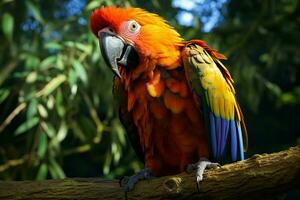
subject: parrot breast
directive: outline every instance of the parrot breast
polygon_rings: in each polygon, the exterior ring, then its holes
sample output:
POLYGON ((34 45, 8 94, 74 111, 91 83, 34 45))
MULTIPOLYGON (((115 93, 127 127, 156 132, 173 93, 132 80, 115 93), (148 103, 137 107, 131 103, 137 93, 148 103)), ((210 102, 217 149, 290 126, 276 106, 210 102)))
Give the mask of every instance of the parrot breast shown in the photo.
POLYGON ((145 157, 145 166, 151 169, 154 176, 161 176, 179 173, 185 169, 186 165, 197 162, 200 157, 209 157, 209 150, 204 126, 204 122, 199 109, 199 106, 195 103, 193 95, 188 86, 183 67, 177 67, 176 69, 168 70, 158 66, 153 73, 152 79, 146 82, 142 78, 135 81, 128 91, 128 111, 132 113, 133 120, 138 130, 140 141, 145 157))

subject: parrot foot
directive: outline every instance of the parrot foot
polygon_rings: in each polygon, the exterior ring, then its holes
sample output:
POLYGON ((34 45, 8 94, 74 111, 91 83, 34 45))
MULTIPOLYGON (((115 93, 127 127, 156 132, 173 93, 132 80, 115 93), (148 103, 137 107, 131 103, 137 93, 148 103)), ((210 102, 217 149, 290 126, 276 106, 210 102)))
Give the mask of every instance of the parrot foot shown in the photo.
POLYGON ((125 194, 126 193, 132 190, 137 182, 141 180, 145 180, 153 178, 153 176, 151 174, 151 169, 147 168, 145 168, 131 176, 125 176, 121 178, 119 182, 121 187, 125 190, 125 194))
POLYGON ((186 170, 187 173, 191 173, 193 170, 197 170, 196 173, 196 179, 197 189, 199 193, 200 191, 200 183, 203 179, 203 174, 205 169, 212 169, 219 168, 222 166, 218 163, 214 163, 209 161, 208 159, 204 158, 200 158, 199 162, 192 164, 187 165, 186 170))

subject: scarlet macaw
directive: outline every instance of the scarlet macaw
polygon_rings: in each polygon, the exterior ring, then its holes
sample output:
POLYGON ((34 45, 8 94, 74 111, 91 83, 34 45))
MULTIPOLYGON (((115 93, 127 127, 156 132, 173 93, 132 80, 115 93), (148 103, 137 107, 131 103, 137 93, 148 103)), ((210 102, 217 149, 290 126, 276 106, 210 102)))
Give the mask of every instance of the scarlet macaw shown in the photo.
POLYGON ((243 116, 235 95, 232 77, 224 65, 220 62, 225 56, 212 49, 202 40, 183 41, 181 36, 159 16, 139 8, 118 8, 111 6, 109 7, 101 7, 93 12, 90 19, 90 26, 93 33, 98 37, 103 58, 115 74, 114 81, 114 94, 120 101, 119 113, 121 121, 126 129, 131 142, 137 154, 145 164, 145 169, 130 177, 125 187, 126 192, 131 189, 138 180, 150 178, 150 174, 157 176, 176 174, 181 172, 188 168, 197 169, 196 176, 198 184, 202 179, 203 170, 207 167, 214 167, 218 165, 209 161, 222 163, 226 160, 235 161, 244 160, 244 152, 247 148, 247 134, 243 116))

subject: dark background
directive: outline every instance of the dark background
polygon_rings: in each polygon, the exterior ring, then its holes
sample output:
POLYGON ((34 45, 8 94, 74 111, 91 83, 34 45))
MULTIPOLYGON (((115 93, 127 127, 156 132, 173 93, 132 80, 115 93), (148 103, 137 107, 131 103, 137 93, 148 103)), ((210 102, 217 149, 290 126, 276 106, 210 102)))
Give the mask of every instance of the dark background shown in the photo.
POLYGON ((249 144, 248 157, 256 153, 273 152, 282 150, 300 143, 299 125, 300 121, 300 0, 254 0, 250 1, 228 0, 207 0, 189 1, 171 0, 129 1, 113 0, 107 1, 95 0, 91 1, 85 0, 1 0, 0 6, 0 180, 38 180, 69 177, 96 177, 115 178, 138 171, 142 166, 133 152, 118 118, 111 92, 112 82, 112 74, 107 68, 101 58, 97 40, 89 30, 89 16, 94 9, 102 5, 136 6, 161 15, 187 39, 203 39, 212 47, 229 57, 225 64, 233 75, 238 98, 245 115, 249 136, 249 144))

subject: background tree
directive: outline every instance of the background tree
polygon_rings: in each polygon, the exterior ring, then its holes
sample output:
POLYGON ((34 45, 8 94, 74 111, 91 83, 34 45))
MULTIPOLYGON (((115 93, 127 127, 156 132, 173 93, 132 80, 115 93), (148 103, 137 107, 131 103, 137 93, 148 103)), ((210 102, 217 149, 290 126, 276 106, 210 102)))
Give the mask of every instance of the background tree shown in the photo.
POLYGON ((229 58, 225 63, 234 76, 238 98, 245 113, 249 134, 249 154, 277 151, 300 143, 299 127, 300 99, 300 40, 299 36, 300 26, 300 0, 266 0, 262 1, 214 0, 183 1, 177 0, 156 1, 112 0, 108 1, 94 0, 26 0, 22 1, 12 0, 2 0, 0 4, 0 132, 0 180, 16 180, 31 179, 42 180, 48 178, 103 176, 107 178, 113 178, 132 173, 140 169, 142 165, 137 159, 130 146, 119 121, 111 93, 112 81, 112 74, 105 65, 100 54, 97 40, 89 30, 89 17, 92 10, 102 5, 137 6, 156 13, 168 20, 186 39, 197 38, 204 39, 214 48, 225 54, 229 58))

